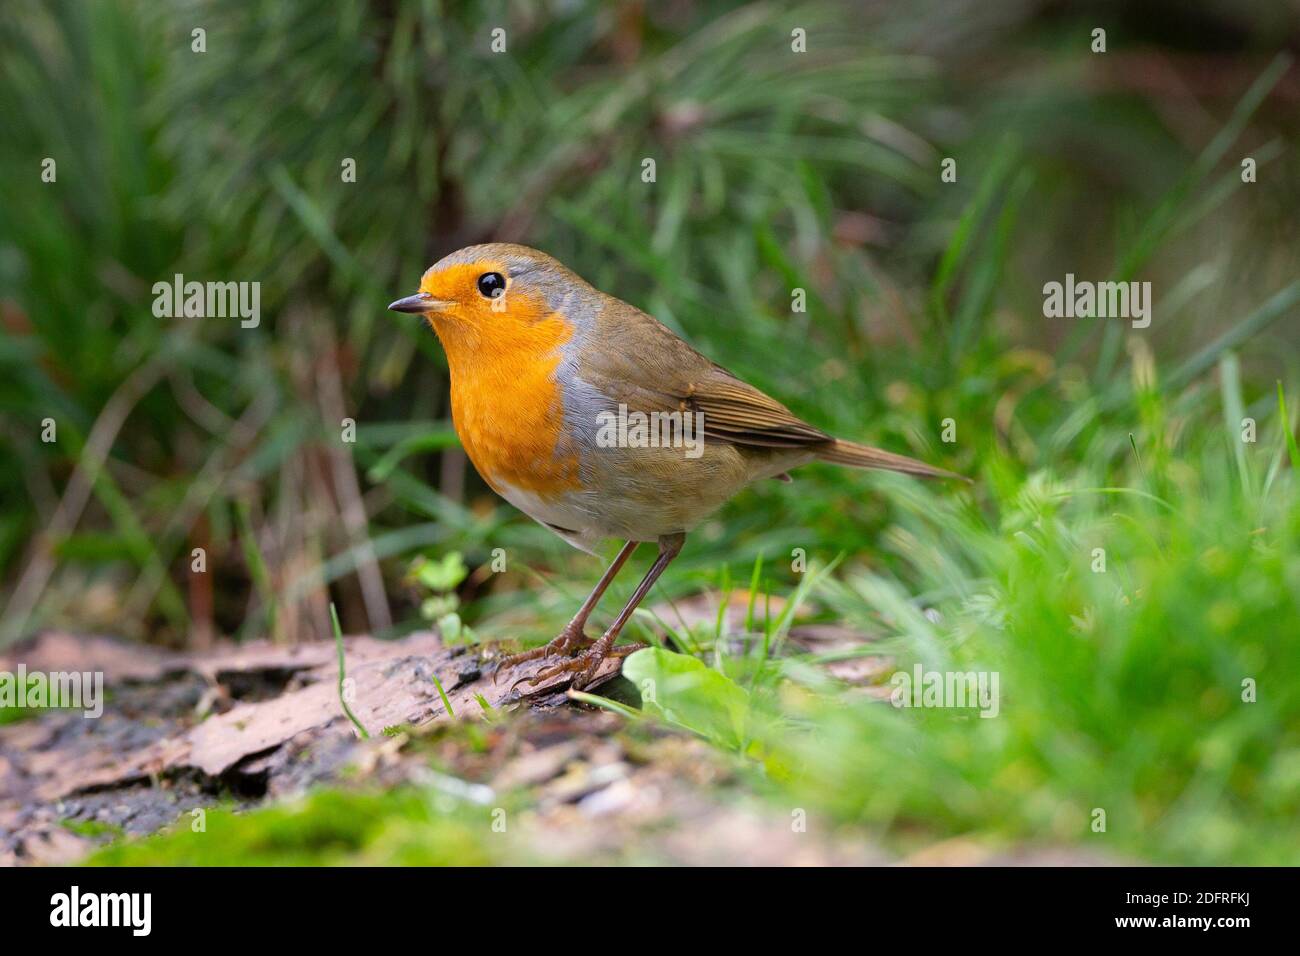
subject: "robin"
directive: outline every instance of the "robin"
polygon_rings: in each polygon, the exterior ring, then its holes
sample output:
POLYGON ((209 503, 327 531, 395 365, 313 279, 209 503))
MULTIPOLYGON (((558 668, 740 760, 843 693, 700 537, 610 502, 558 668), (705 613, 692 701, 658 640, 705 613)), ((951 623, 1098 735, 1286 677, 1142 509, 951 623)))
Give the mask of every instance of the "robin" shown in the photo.
POLYGON ((424 273, 417 293, 389 304, 389 310, 424 315, 447 353, 454 427, 467 454, 486 483, 502 497, 576 547, 595 555, 598 544, 612 538, 626 542, 571 621, 547 645, 502 660, 497 672, 540 657, 557 659, 524 683, 537 684, 568 673, 573 688, 587 686, 606 658, 621 658, 645 645, 613 646, 632 613, 683 546, 687 533, 749 483, 770 478, 789 480, 788 471, 813 460, 927 477, 961 477, 911 458, 833 437, 794 415, 785 406, 705 357, 650 315, 595 288, 548 255, 523 245, 495 243, 466 247, 441 259, 424 273), (588 640, 584 627, 597 602, 640 543, 657 542, 658 556, 624 607, 599 639, 588 640))

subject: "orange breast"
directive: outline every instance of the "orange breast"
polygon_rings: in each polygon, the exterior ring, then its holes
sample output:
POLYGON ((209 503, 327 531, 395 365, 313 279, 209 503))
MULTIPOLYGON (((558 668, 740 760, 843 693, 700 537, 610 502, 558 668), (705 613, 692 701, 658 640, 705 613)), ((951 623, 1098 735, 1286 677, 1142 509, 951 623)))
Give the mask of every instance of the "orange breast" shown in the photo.
MULTIPOLYGON (((578 461, 562 435, 564 420, 561 390, 554 377, 561 358, 559 349, 572 335, 572 327, 556 313, 528 322, 503 322, 500 328, 470 327, 435 327, 447 352, 451 377, 451 400, 454 425, 468 455, 483 478, 500 494, 502 482, 547 498, 578 487, 578 461)), ((514 302, 512 312, 522 304, 514 302)))

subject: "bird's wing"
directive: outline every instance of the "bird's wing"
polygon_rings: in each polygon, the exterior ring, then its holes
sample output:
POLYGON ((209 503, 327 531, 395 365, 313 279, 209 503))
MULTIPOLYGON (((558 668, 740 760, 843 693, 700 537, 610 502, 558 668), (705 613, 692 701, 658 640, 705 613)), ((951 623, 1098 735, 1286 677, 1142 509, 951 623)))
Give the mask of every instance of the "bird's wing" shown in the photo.
POLYGON ((704 437, 737 445, 785 449, 829 444, 834 438, 797 417, 786 406, 709 360, 652 317, 615 299, 602 317, 601 347, 587 350, 583 361, 595 385, 614 402, 626 404, 629 410, 703 413, 704 437))
POLYGON ((885 469, 921 477, 965 478, 905 456, 833 437, 797 417, 785 406, 702 355, 652 317, 618 300, 610 298, 600 317, 598 345, 584 350, 583 373, 608 400, 626 405, 630 412, 701 412, 704 438, 741 447, 774 450, 807 449, 819 459, 853 467, 885 469))
POLYGON ((737 444, 779 448, 792 448, 824 444, 832 440, 831 436, 800 419, 781 403, 736 377, 724 368, 714 365, 710 372, 688 386, 685 400, 690 410, 702 413, 705 436, 737 444))

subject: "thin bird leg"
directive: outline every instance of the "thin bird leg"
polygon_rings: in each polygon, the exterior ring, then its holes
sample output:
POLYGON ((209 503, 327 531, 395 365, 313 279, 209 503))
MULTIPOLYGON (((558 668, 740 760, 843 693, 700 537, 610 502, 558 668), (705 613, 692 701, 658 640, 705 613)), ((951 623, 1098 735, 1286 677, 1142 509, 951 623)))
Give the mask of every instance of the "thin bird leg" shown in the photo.
POLYGON ((573 618, 554 639, 545 645, 501 659, 494 673, 494 679, 501 671, 544 656, 565 656, 585 643, 585 624, 606 590, 640 542, 629 541, 624 545, 573 618))
POLYGON ((668 565, 681 552, 685 539, 684 532, 660 536, 658 557, 636 589, 632 596, 606 632, 590 647, 577 656, 543 669, 532 677, 518 682, 535 685, 563 673, 575 673, 570 685, 573 689, 580 689, 590 683, 604 660, 610 657, 622 658, 635 651, 645 647, 645 643, 636 643, 614 650, 613 646, 625 624, 668 565))

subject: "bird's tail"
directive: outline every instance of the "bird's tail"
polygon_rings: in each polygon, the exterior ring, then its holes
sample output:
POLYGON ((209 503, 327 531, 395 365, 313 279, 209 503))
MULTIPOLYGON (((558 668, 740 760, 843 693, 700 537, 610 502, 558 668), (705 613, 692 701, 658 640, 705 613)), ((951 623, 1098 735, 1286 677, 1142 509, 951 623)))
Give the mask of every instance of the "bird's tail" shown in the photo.
POLYGON ((927 464, 918 460, 872 447, 838 439, 821 450, 818 456, 820 460, 852 467, 882 469, 920 477, 956 479, 969 482, 968 478, 927 464))

